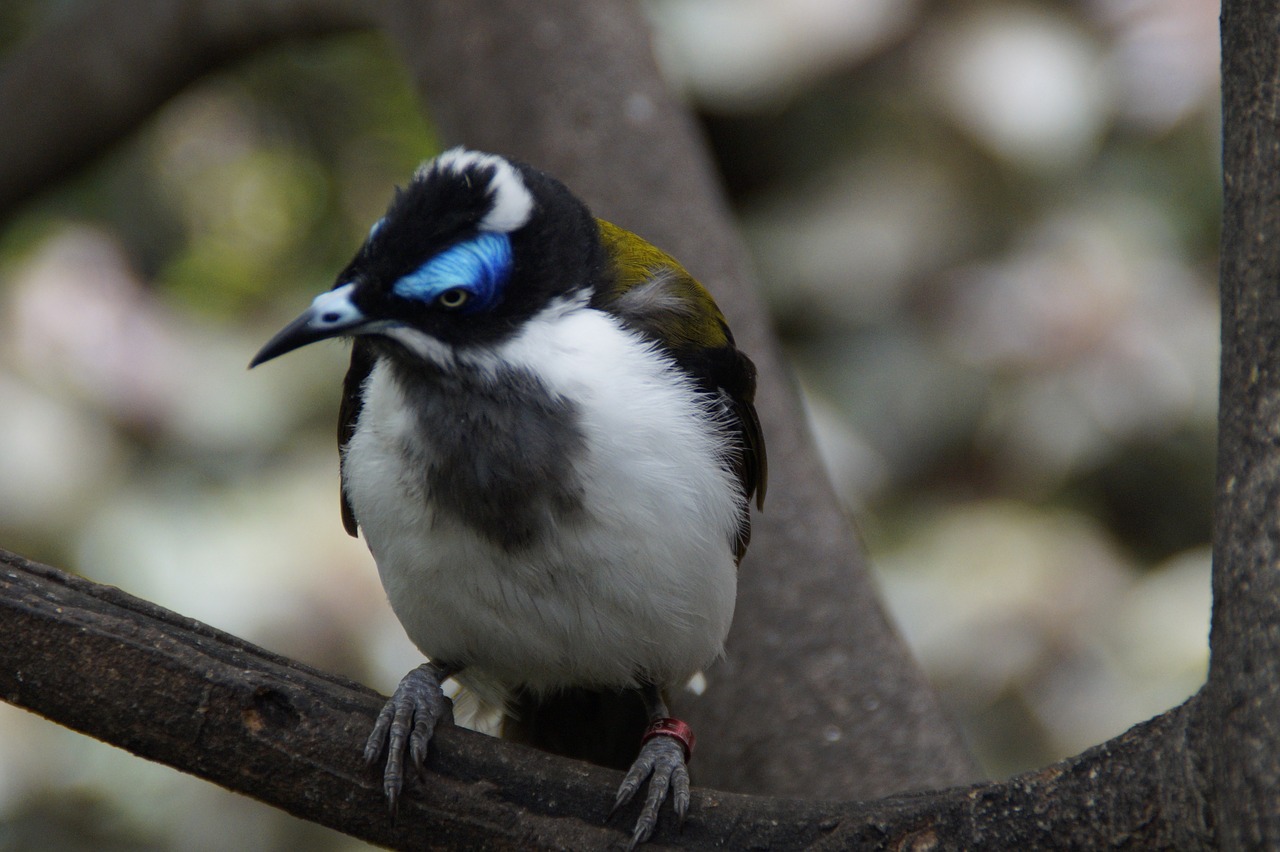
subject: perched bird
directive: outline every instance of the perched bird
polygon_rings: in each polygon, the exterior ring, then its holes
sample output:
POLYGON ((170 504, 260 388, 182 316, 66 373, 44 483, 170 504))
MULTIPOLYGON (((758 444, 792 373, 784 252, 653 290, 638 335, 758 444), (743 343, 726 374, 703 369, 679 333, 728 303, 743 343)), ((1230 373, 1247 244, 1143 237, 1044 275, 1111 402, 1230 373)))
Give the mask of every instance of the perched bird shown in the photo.
POLYGON ((406 675, 382 711, 364 752, 371 765, 385 753, 384 788, 394 812, 408 764, 421 766, 435 727, 452 717, 440 683, 451 677, 503 714, 503 735, 544 749, 628 770, 613 807, 627 803, 648 779, 649 791, 632 835, 632 846, 649 838, 667 796, 682 821, 689 805, 688 762, 694 738, 687 724, 669 717, 663 692, 681 686, 721 654, 734 610, 737 566, 749 542, 749 500, 762 504, 766 480, 765 446, 753 404, 756 369, 738 349, 712 296, 671 257, 632 233, 596 218, 562 183, 525 163, 456 147, 421 165, 329 290, 261 349, 251 367, 317 340, 345 336, 354 340, 339 422, 343 523, 352 536, 362 529, 395 614, 429 662, 406 675))

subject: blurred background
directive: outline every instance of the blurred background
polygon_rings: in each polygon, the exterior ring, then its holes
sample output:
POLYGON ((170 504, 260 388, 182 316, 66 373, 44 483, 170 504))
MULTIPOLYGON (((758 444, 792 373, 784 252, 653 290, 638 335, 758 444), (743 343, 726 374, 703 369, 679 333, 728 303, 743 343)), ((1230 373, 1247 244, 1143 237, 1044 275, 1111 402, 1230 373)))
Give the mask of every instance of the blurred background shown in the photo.
MULTIPOLYGON (((1216 281, 1219 191, 1217 3, 1204 0, 1033 2, 886 0, 650 0, 661 65, 701 118, 805 396, 830 474, 865 542, 892 613, 992 778, 1074 754, 1176 704, 1198 689, 1206 671, 1218 332, 1216 281)), ((80 177, 41 196, 0 232, 0 547, 109 583, 272 649, 387 690, 419 659, 390 614, 366 550, 340 527, 334 425, 346 350, 337 342, 247 373, 250 355, 332 279, 416 164, 441 146, 388 46, 366 34, 279 48, 197 83, 80 177)), ((347 849, 362 845, 0 704, 0 849, 347 849)), ((12 0, 0 7, 0 52, 76 4, 12 0)))

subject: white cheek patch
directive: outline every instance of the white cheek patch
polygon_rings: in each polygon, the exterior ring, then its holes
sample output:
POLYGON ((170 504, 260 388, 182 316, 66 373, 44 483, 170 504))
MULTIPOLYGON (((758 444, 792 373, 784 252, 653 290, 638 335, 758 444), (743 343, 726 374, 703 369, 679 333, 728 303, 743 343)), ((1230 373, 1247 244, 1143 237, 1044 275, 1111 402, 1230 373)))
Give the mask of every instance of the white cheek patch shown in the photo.
POLYGON ((447 369, 455 365, 455 356, 451 347, 420 331, 406 326, 389 323, 377 327, 377 332, 397 342, 420 358, 447 369))
POLYGON ((439 168, 458 174, 470 168, 493 168, 493 175, 490 181, 488 194, 493 203, 492 209, 481 219, 478 226, 481 231, 509 233, 518 229, 527 223, 533 210, 534 200, 516 168, 503 158, 496 155, 455 147, 439 155, 433 162, 439 168))

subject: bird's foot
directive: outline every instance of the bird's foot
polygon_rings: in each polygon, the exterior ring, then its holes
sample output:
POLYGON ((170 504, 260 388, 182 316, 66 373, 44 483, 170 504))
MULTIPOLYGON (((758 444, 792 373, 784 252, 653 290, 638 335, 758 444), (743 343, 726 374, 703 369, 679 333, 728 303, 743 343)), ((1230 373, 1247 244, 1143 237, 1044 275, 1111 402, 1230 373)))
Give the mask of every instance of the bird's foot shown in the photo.
POLYGON ((649 788, 627 848, 631 850, 648 840, 653 833, 662 803, 670 796, 680 826, 682 827, 690 804, 690 787, 687 763, 691 756, 694 743, 694 736, 689 726, 680 720, 664 717, 653 722, 644 735, 640 752, 620 785, 610 816, 632 799, 647 778, 649 788))
POLYGON ((391 815, 395 816, 403 786, 406 751, 410 766, 420 777, 430 741, 437 726, 442 723, 453 723, 452 706, 441 690, 441 682, 450 675, 448 670, 434 663, 427 663, 409 672, 400 682, 393 695, 385 704, 366 743, 363 755, 366 765, 372 766, 385 751, 386 757, 383 784, 391 815))

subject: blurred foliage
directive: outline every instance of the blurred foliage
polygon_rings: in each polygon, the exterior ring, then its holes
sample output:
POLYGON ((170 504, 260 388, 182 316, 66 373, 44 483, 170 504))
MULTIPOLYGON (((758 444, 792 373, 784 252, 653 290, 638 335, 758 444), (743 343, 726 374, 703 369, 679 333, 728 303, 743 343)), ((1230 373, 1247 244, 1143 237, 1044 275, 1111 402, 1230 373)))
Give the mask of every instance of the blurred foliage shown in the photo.
POLYGON ((238 66, 213 74, 165 107, 138 135, 104 156, 103 161, 67 185, 54 188, 4 234, 0 258, 10 260, 25 253, 61 221, 71 220, 103 226, 116 236, 142 280, 176 303, 176 307, 227 320, 278 300, 289 301, 328 285, 390 199, 390 189, 439 146, 416 101, 405 70, 376 35, 354 35, 277 47, 238 66))
MULTIPOLYGON (((649 0, 664 66, 699 113, 758 265, 776 324, 802 382, 831 477, 866 539, 894 616, 993 775, 1036 766, 1091 745, 1179 701, 1199 685, 1207 658, 1208 560, 1216 383, 1216 262, 1219 195, 1216 123, 1216 5, 1202 0, 926 4, 909 0, 649 0)), ((0 530, 5 546, 85 573, 315 664, 389 688, 416 657, 388 612, 367 554, 339 529, 333 426, 344 351, 337 345, 245 374, 251 352, 333 278, 416 163, 440 148, 400 66, 377 36, 361 35, 282 46, 200 81, 70 184, 51 188, 0 235, 0 530)), ((0 846, 25 849, 32 825, 47 823, 86 843, 191 848, 339 848, 348 842, 305 826, 0 707, 0 846), (69 788, 89 804, 70 813, 48 804, 69 788), (150 810, 135 803, 159 789, 180 803, 150 810), (230 838, 215 828, 229 812, 250 827, 230 838)), ((0 50, 74 2, 0 4, 0 50)))

